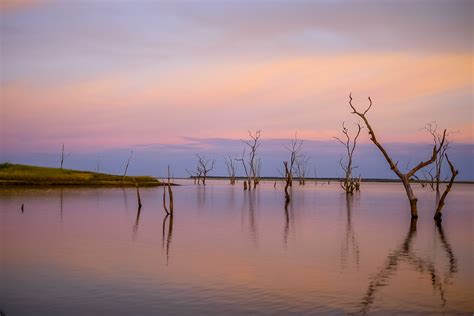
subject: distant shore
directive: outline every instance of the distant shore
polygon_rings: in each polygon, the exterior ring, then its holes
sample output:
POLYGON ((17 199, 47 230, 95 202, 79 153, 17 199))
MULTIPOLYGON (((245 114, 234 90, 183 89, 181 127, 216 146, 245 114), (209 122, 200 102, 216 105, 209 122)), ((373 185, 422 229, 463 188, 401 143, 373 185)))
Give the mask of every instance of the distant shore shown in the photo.
POLYGON ((64 186, 87 187, 134 187, 137 185, 141 187, 161 186, 163 184, 155 178, 148 176, 125 176, 100 173, 67 169, 42 167, 8 163, 0 164, 0 187, 23 186, 48 187, 64 186))
MULTIPOLYGON (((362 182, 387 183, 402 183, 400 179, 395 179, 373 178, 361 178, 362 182)), ((345 180, 340 178, 332 178, 328 177, 318 178, 314 178, 307 177, 304 182, 310 183, 315 181, 320 182, 337 182, 345 180)), ((281 177, 261 177, 260 180, 263 181, 285 181, 285 178, 281 177)), ((229 180, 229 177, 225 176, 208 176, 207 179, 210 180, 229 180)), ((462 184, 474 184, 474 181, 463 180, 459 181, 455 181, 455 183, 462 184)), ((414 180, 410 182, 417 183, 427 183, 427 181, 414 180)), ((188 177, 184 178, 174 178, 176 179, 189 180, 193 180, 193 177, 188 177)), ((247 179, 246 177, 236 177, 236 181, 247 179)), ((441 183, 449 183, 449 181, 441 181, 441 183)), ((294 181, 298 182, 298 178, 294 178, 294 181)))

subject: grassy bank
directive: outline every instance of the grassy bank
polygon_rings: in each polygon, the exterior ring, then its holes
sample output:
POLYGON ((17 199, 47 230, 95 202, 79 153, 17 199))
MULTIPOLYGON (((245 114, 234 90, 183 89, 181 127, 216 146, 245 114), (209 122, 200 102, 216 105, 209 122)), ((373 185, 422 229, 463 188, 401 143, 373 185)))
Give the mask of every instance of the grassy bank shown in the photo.
POLYGON ((134 177, 128 176, 124 177, 119 175, 114 175, 84 171, 73 170, 67 169, 51 168, 25 165, 6 163, 0 164, 0 186, 24 185, 39 186, 135 186, 135 181, 141 186, 156 186, 161 185, 159 181, 152 177, 146 176, 138 176, 134 177))

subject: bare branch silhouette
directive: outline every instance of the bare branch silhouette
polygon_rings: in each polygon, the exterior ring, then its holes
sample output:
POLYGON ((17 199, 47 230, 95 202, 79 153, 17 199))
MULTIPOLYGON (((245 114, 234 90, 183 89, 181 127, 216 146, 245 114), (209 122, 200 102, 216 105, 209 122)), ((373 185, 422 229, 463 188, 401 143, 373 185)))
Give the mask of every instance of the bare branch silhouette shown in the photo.
POLYGON ((122 178, 122 182, 123 182, 126 176, 130 162, 133 154, 133 149, 130 153, 130 154, 126 163, 124 173, 122 178))
POLYGON ((65 149, 64 144, 65 143, 62 143, 62 147, 60 161, 60 169, 63 169, 63 165, 65 160, 71 153, 65 154, 64 149, 65 149))
POLYGON ((289 186, 292 186, 293 182, 293 176, 296 171, 296 166, 297 162, 300 157, 303 144, 303 140, 299 140, 297 136, 297 132, 295 132, 295 135, 293 140, 292 138, 290 145, 285 145, 284 147, 290 152, 290 156, 288 170, 288 178, 289 186))
POLYGON ((200 178, 203 185, 206 185, 206 181, 208 173, 213 170, 215 164, 215 160, 208 159, 207 157, 196 154, 196 156, 198 159, 197 165, 198 183, 199 185, 199 178, 200 178))
POLYGON ((245 161, 245 148, 241 158, 235 160, 242 162, 244 169, 247 179, 247 185, 244 181, 244 190, 246 190, 248 183, 248 189, 251 190, 252 188, 252 180, 253 182, 253 188, 254 190, 259 182, 259 175, 261 167, 261 160, 257 158, 257 151, 260 146, 260 140, 261 132, 262 131, 258 130, 254 133, 248 131, 249 136, 251 140, 240 140, 249 147, 249 156, 247 161, 245 161))
POLYGON ((349 104, 352 110, 352 113, 360 117, 364 122, 367 128, 371 140, 381 152, 389 165, 392 171, 399 177, 403 184, 407 194, 410 204, 411 215, 414 219, 418 217, 417 206, 417 199, 413 191, 409 180, 414 176, 416 172, 434 162, 444 143, 446 134, 446 130, 444 130, 440 143, 437 146, 435 143, 432 153, 431 158, 421 162, 406 173, 402 173, 398 167, 393 161, 383 146, 376 138, 375 133, 366 116, 367 113, 372 106, 372 101, 370 97, 368 97, 369 103, 368 107, 363 112, 357 111, 355 107, 352 104, 352 97, 350 93, 349 98, 349 104))
POLYGON ((437 153, 434 163, 434 168, 431 169, 428 173, 430 177, 430 187, 438 192, 440 191, 439 186, 440 187, 442 166, 444 161, 445 155, 450 147, 451 144, 448 138, 449 134, 450 133, 446 133, 443 145, 441 143, 443 139, 443 135, 438 132, 438 124, 435 122, 431 122, 426 124, 422 129, 428 132, 432 136, 434 145, 441 148, 437 153), (432 169, 434 172, 434 174, 432 174, 432 169))
POLYGON ((440 199, 438 202, 436 211, 434 217, 435 221, 441 221, 442 213, 442 209, 445 203, 445 199, 451 189, 455 179, 459 172, 455 168, 449 159, 448 155, 446 153, 445 155, 446 159, 449 165, 451 172, 451 176, 450 181, 447 186, 440 199))
POLYGON ((224 160, 227 168, 228 176, 229 174, 230 184, 233 185, 234 185, 236 181, 236 166, 235 164, 236 158, 235 156, 231 154, 226 154, 228 155, 224 156, 224 160))
POLYGON ((362 127, 358 122, 356 125, 358 129, 355 136, 351 139, 348 128, 345 125, 345 122, 342 123, 342 132, 345 136, 345 140, 335 136, 334 138, 340 142, 346 149, 347 161, 344 165, 342 157, 339 162, 345 174, 344 180, 341 184, 341 186, 346 193, 347 194, 352 194, 354 190, 358 189, 357 180, 354 179, 352 173, 354 168, 353 163, 353 155, 357 144, 357 140, 359 136, 362 129, 362 127))

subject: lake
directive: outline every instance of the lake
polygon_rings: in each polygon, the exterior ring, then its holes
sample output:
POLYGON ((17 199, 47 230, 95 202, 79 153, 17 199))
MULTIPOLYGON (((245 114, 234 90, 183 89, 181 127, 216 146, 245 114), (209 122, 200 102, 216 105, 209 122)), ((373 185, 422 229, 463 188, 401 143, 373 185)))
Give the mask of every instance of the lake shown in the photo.
POLYGON ((473 225, 473 185, 455 184, 446 201, 442 225, 436 226, 433 220, 436 197, 430 189, 415 185, 419 201, 419 220, 411 223, 408 203, 402 185, 397 183, 362 183, 361 192, 348 198, 337 183, 314 182, 301 186, 294 184, 292 202, 285 209, 282 183, 264 182, 253 192, 244 192, 240 181, 233 187, 225 181, 209 181, 205 188, 180 179, 183 186, 173 188, 175 202, 173 218, 166 217, 162 207, 162 188, 141 188, 142 208, 138 213, 135 189, 106 188, 102 189, 30 189, 24 188, 0 189, 0 309, 7 315, 223 315, 248 314, 252 315, 371 314, 472 314, 474 310, 473 225))

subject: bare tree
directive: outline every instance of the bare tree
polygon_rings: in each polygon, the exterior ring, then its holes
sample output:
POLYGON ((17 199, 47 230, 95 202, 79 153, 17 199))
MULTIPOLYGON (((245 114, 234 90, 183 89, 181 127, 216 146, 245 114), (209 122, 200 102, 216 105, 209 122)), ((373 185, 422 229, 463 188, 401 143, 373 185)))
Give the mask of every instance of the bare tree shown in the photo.
POLYGON ((299 140, 297 136, 297 135, 296 131, 295 134, 294 139, 291 140, 291 142, 289 146, 285 145, 285 148, 290 152, 290 156, 288 170, 288 176, 286 176, 290 187, 293 183, 293 176, 296 171, 296 166, 301 154, 302 147, 303 143, 303 140, 299 140))
POLYGON ((186 171, 189 175, 194 181, 194 184, 199 184, 200 182, 201 175, 198 170, 195 172, 191 171, 186 168, 185 169, 186 171))
POLYGON ((126 163, 124 173, 122 179, 123 182, 127 173, 130 162, 133 154, 133 149, 130 153, 130 154, 126 163))
POLYGON ((305 185, 306 173, 307 175, 309 159, 312 159, 308 156, 304 154, 303 154, 297 159, 296 164, 296 173, 299 179, 299 184, 301 185, 305 185))
POLYGON ((72 153, 65 154, 65 150, 64 152, 65 146, 64 148, 64 143, 62 143, 61 157, 60 160, 60 168, 63 169, 64 160, 72 153))
POLYGON ((370 97, 368 97, 369 103, 368 107, 362 112, 357 111, 355 107, 352 104, 352 97, 350 93, 349 98, 349 104, 352 110, 352 113, 358 115, 364 122, 368 130, 369 136, 371 140, 381 152, 389 165, 392 171, 399 177, 403 184, 409 200, 412 219, 418 217, 417 210, 417 199, 412 189, 410 182, 411 179, 416 172, 433 163, 444 144, 446 134, 446 130, 444 130, 441 140, 437 146, 435 143, 432 153, 431 158, 421 162, 406 173, 401 172, 397 165, 398 163, 394 163, 383 146, 378 142, 373 129, 368 121, 366 115, 372 106, 372 101, 370 97))
POLYGON ((450 191, 455 179, 459 172, 455 169, 453 165, 449 159, 447 154, 445 154, 445 157, 449 165, 451 173, 451 176, 450 181, 438 202, 436 211, 434 217, 435 221, 441 221, 442 214, 441 211, 444 205, 444 202, 447 195, 450 191))
POLYGON ((288 187, 290 186, 290 172, 288 167, 288 163, 289 162, 285 161, 282 163, 284 164, 285 172, 285 201, 286 205, 290 202, 291 198, 291 197, 288 191, 288 187))
MULTIPOLYGON (((249 156, 247 161, 245 161, 245 148, 241 158, 235 160, 242 162, 247 179, 248 183, 248 189, 251 190, 252 186, 251 184, 253 180, 253 188, 255 189, 259 181, 259 172, 261 165, 261 161, 257 157, 257 151, 260 145, 260 141, 259 141, 261 134, 261 130, 257 130, 254 135, 252 132, 248 131, 249 135, 251 139, 248 141, 240 140, 249 147, 250 151, 249 152, 249 156)), ((244 182, 244 191, 246 186, 244 182)))
MULTIPOLYGON (((202 184, 205 185, 206 183, 207 176, 208 172, 212 171, 213 168, 215 163, 215 159, 211 160, 203 156, 196 154, 196 156, 198 159, 197 172, 200 176, 202 184)), ((199 179, 198 182, 199 184, 199 179)))
POLYGON ((436 122, 431 122, 426 124, 423 130, 425 130, 432 136, 435 147, 441 147, 437 154, 434 163, 434 168, 427 171, 424 170, 425 178, 430 178, 428 183, 429 183, 431 188, 437 192, 439 192, 439 186, 441 181, 441 176, 442 166, 444 161, 445 155, 450 147, 450 142, 448 138, 449 134, 450 133, 446 133, 443 145, 440 144, 443 139, 443 134, 440 134, 438 130, 438 126, 436 122))
POLYGON ((230 181, 230 184, 233 185, 235 184, 236 180, 235 178, 236 176, 235 156, 231 154, 226 154, 228 155, 224 156, 224 160, 226 165, 230 181))
POLYGON ((169 197, 170 211, 171 219, 173 216, 174 202, 172 189, 171 188, 171 184, 170 179, 171 175, 170 170, 170 166, 168 165, 168 180, 167 184, 169 197))
POLYGON ((241 162, 244 170, 245 174, 247 180, 244 180, 243 182, 244 190, 250 189, 251 177, 251 175, 248 170, 247 167, 245 160, 245 149, 244 147, 241 158, 235 158, 235 160, 241 162))
POLYGON ((170 171, 170 167, 168 164, 168 174, 167 181, 163 181, 163 207, 166 213, 171 216, 171 219, 173 216, 174 202, 172 189, 171 188, 171 184, 170 177, 171 179, 170 171), (168 191, 169 199, 169 211, 166 204, 166 191, 168 191))
POLYGON ((139 186, 135 178, 133 178, 136 188, 137 199, 138 205, 138 209, 139 211, 142 207, 141 198, 139 190, 139 186))
POLYGON ((357 180, 354 180, 352 173, 353 169, 353 154, 355 150, 357 144, 357 140, 360 134, 362 127, 359 123, 356 124, 358 129, 356 135, 352 139, 352 143, 348 128, 346 127, 344 121, 342 124, 342 131, 345 136, 344 142, 341 138, 335 136, 333 137, 346 147, 347 160, 346 164, 343 164, 343 160, 341 157, 339 162, 341 166, 345 173, 345 177, 343 183, 342 181, 341 186, 346 193, 351 195, 358 185, 357 180))

